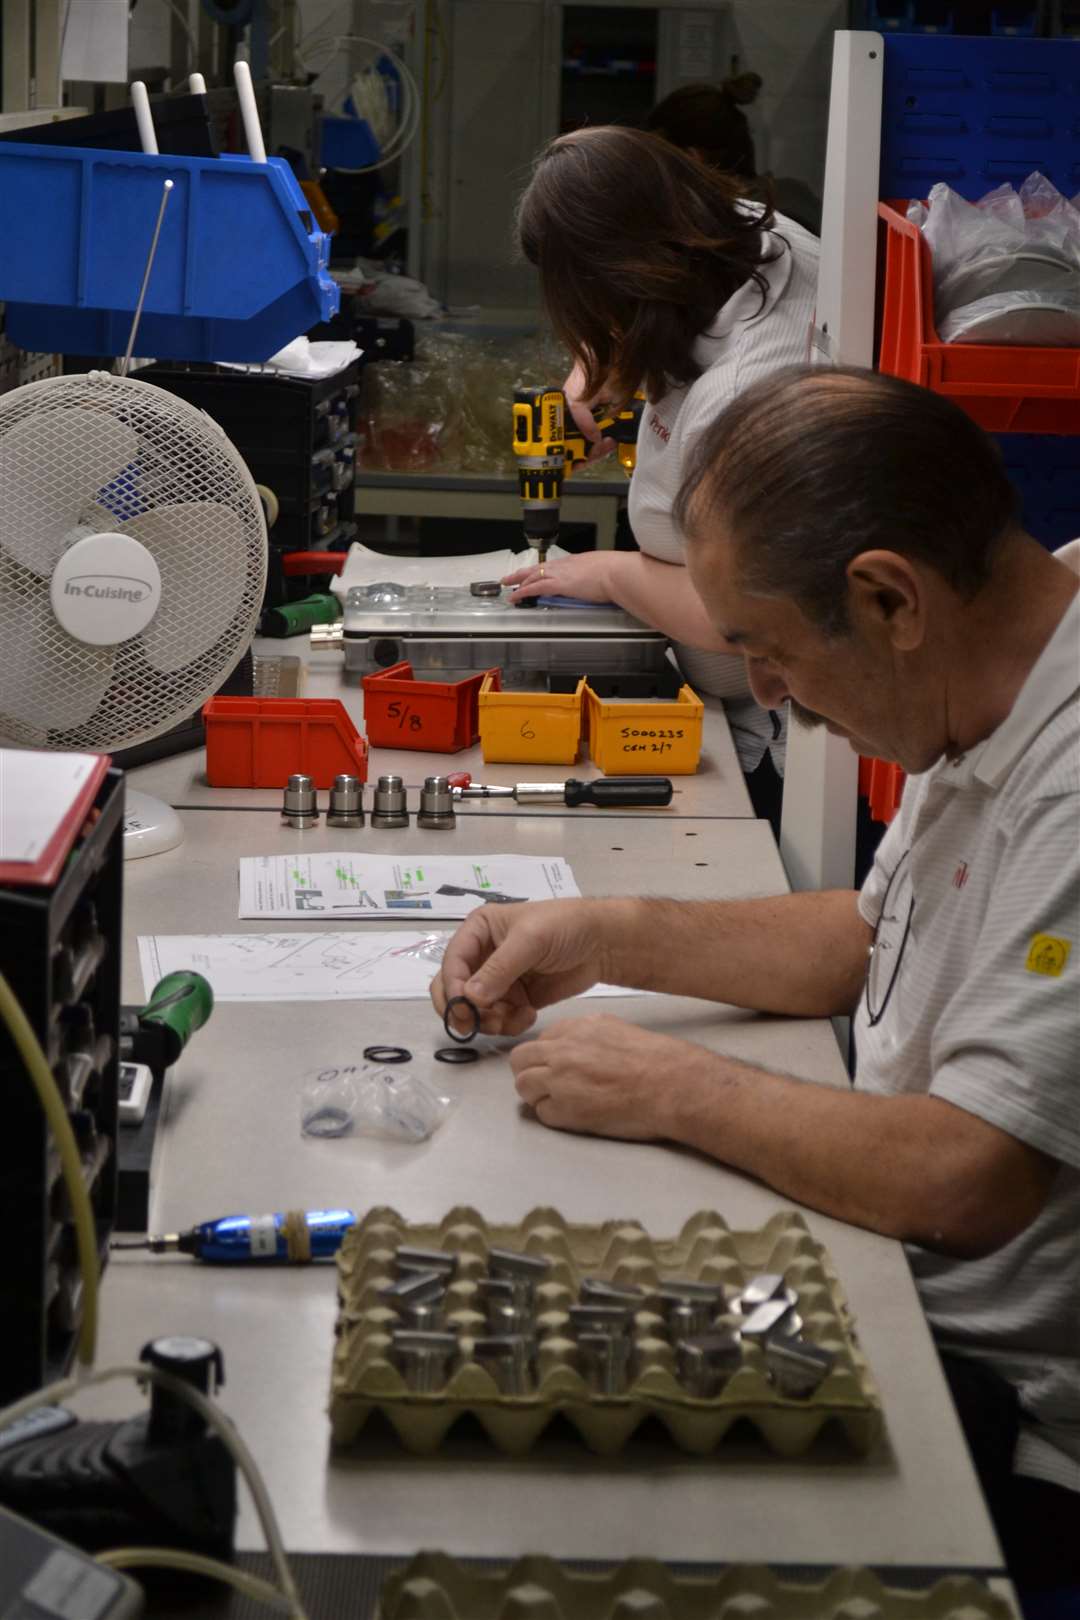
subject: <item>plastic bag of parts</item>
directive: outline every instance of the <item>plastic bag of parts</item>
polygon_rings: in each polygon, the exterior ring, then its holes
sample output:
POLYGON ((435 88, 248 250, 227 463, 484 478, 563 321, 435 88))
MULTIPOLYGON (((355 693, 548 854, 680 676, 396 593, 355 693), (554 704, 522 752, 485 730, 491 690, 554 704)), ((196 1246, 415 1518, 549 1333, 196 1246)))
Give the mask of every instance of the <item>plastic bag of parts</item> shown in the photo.
MULTIPOLYGON (((361 461, 366 469, 402 472, 442 471, 475 476, 512 476, 516 471, 512 443, 512 407, 514 388, 523 385, 560 385, 569 370, 569 359, 549 335, 503 331, 494 336, 454 330, 435 324, 419 332, 413 361, 385 362, 365 367, 360 411, 361 461)), ((612 478, 611 464, 600 462, 575 472, 574 477, 612 478)))
POLYGON ((325 1066, 302 1077, 300 1100, 301 1134, 327 1140, 356 1133, 414 1144, 426 1141, 439 1129, 454 1107, 455 1099, 432 1083, 403 1068, 391 1068, 363 1063, 325 1066))
POLYGON ((1071 291, 1011 291, 980 298, 955 310, 941 322, 938 331, 942 342, 1047 347, 1080 347, 1080 287, 1071 291))
MULTIPOLYGON (((1067 310, 1080 294, 1080 208, 1062 195, 1044 175, 1031 174, 1018 191, 1007 183, 972 204, 941 182, 931 189, 927 206, 915 201, 908 206, 908 218, 920 225, 933 257, 936 326, 943 341, 1032 343, 1028 337, 1003 338, 973 335, 961 340, 954 334, 976 324, 963 321, 951 328, 948 317, 995 296, 1032 295, 1045 306, 1060 304, 1067 310)), ((1027 318, 1044 330, 1068 331, 1070 322, 1040 321, 1031 315, 1027 318)), ((1074 335, 1047 339, 1051 344, 1075 344, 1074 335)), ((1018 309, 1031 301, 1023 296, 1014 299, 1018 309)), ((1024 330, 1023 317, 1014 329, 1024 330)))

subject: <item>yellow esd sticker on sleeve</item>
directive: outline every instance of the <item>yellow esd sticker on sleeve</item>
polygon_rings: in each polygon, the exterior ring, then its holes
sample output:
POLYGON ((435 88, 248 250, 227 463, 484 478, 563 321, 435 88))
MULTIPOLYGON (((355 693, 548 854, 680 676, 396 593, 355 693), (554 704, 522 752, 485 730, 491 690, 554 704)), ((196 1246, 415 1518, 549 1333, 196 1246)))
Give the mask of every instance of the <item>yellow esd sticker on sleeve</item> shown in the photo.
POLYGON ((1071 942, 1063 938, 1037 932, 1031 939, 1025 965, 1028 971, 1052 977, 1059 977, 1063 973, 1071 951, 1071 942))

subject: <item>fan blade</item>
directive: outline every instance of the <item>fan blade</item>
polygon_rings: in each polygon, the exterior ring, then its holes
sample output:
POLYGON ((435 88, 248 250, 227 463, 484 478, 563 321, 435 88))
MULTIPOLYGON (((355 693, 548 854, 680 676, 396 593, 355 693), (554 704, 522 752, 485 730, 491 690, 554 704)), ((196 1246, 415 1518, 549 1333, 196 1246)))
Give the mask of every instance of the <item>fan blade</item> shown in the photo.
POLYGON ((8 719, 20 727, 43 731, 71 730, 94 715, 108 687, 113 667, 113 648, 87 645, 70 636, 55 620, 47 592, 25 573, 9 566, 0 568, 0 648, 0 730, 8 719))
POLYGON ((118 527, 118 532, 134 535, 150 550, 161 574, 161 602, 155 617, 140 636, 147 663, 166 675, 187 667, 211 648, 229 626, 243 597, 246 575, 245 530, 234 510, 218 502, 196 501, 164 506, 143 514, 118 527))
POLYGON ((0 439, 0 549, 40 577, 48 579, 63 549, 65 535, 75 527, 82 511, 138 454, 138 436, 129 426, 104 410, 68 407, 62 411, 40 410, 20 419, 0 439))

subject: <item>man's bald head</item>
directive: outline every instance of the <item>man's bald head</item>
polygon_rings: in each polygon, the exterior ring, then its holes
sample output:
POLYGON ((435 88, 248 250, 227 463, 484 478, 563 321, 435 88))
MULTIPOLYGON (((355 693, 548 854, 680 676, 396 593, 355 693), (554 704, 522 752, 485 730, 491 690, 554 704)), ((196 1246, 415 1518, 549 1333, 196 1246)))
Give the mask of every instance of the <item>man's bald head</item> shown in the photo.
POLYGON ((693 546, 704 548, 721 536, 733 545, 740 587, 753 595, 791 598, 826 634, 843 634, 847 627, 847 570, 854 557, 869 550, 891 551, 934 568, 963 599, 972 598, 988 579, 999 543, 1016 527, 1015 497, 995 445, 967 415, 945 398, 901 380, 864 370, 802 367, 776 373, 743 392, 698 438, 675 508, 675 519, 693 546))

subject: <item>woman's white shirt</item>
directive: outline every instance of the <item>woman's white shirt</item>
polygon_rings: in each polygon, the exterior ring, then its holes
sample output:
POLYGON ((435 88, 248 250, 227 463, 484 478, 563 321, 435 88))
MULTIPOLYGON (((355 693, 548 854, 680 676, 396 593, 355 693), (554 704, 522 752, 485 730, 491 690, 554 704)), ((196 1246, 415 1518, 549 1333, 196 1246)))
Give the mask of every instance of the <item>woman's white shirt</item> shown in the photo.
MULTIPOLYGON (((698 338, 693 353, 703 372, 692 384, 674 389, 643 411, 637 444, 637 461, 629 496, 629 518, 640 551, 668 563, 685 564, 685 540, 675 524, 672 510, 698 436, 742 390, 774 371, 807 361, 817 290, 818 240, 793 221, 778 215, 773 228, 762 236, 773 257, 761 267, 765 293, 750 279, 721 307, 709 328, 698 338)), ((780 727, 752 700, 742 658, 676 644, 676 654, 682 671, 694 689, 723 698, 744 771, 754 770, 770 745, 777 768, 782 771, 786 724, 780 727)))

